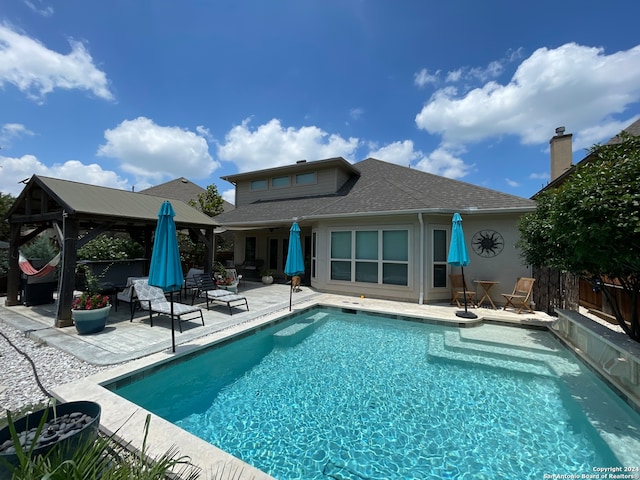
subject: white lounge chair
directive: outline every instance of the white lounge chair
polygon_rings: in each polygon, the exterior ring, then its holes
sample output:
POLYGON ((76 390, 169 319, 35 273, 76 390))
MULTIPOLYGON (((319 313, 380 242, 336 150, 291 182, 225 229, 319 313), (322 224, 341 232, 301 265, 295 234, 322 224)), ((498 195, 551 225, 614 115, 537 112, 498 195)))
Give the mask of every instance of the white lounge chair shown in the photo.
MULTIPOLYGON (((150 324, 153 328, 153 313, 163 314, 169 316, 173 315, 178 321, 180 332, 182 333, 181 322, 190 320, 196 318, 182 319, 181 316, 193 313, 198 313, 204 327, 204 321, 202 309, 198 307, 177 302, 168 302, 164 292, 161 288, 149 285, 147 280, 135 280, 134 285, 136 299, 141 309, 149 311, 150 324)), ((133 311, 130 320, 133 321, 133 311)))
POLYGON ((236 306, 244 303, 248 311, 249 310, 247 298, 245 297, 226 290, 217 288, 216 284, 208 274, 195 275, 197 286, 197 295, 202 298, 205 298, 207 302, 207 311, 210 307, 210 302, 225 303, 229 309, 231 315, 233 315, 232 306, 236 306))

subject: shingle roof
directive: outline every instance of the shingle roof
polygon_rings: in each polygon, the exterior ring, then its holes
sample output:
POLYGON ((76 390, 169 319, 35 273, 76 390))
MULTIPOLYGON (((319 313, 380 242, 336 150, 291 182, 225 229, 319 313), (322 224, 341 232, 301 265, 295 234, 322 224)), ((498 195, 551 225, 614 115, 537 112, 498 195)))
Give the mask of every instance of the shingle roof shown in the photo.
MULTIPOLYGON (((85 217, 100 218, 110 218, 113 223, 140 223, 155 224, 160 207, 166 198, 121 190, 48 177, 33 175, 24 190, 9 210, 8 215, 23 215, 28 214, 28 208, 38 209, 43 212, 49 209, 63 210, 70 215, 79 214, 85 217), (46 198, 39 198, 43 202, 47 202, 49 196, 56 203, 43 209, 37 205, 27 206, 25 199, 30 190, 41 188, 48 193, 46 198)), ((173 199, 172 204, 176 214, 174 218, 176 225, 186 225, 204 228, 217 226, 218 222, 181 201, 173 199)), ((31 203, 37 200, 32 198, 31 203)))
MULTIPOLYGON (((206 189, 192 182, 184 177, 182 177, 139 191, 142 194, 158 196, 166 198, 179 200, 188 204, 190 200, 197 200, 198 195, 206 192, 206 189)), ((234 205, 223 199, 223 211, 226 212, 233 209, 234 205)))
POLYGON ((340 191, 333 195, 258 202, 238 207, 232 212, 222 214, 216 218, 223 226, 234 227, 290 222, 293 217, 322 218, 360 214, 372 215, 390 213, 429 211, 447 213, 457 211, 533 211, 536 203, 528 199, 504 193, 375 159, 369 158, 354 165, 360 173, 358 177, 353 177, 340 191))

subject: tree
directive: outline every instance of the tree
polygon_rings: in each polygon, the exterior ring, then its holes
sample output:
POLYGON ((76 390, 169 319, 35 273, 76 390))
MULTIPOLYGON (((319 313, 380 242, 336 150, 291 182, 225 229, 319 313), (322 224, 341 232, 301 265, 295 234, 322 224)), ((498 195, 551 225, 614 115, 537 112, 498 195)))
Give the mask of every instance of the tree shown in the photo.
MULTIPOLYGON (((224 202, 215 185, 209 185, 203 193, 198 194, 197 200, 189 200, 188 204, 194 208, 211 217, 214 217, 224 211, 224 202)), ((196 242, 188 235, 184 234, 179 234, 178 238, 181 255, 181 259, 187 266, 196 265, 201 265, 205 255, 205 250, 203 245, 196 242)), ((224 238, 217 234, 215 238, 216 244, 216 250, 224 249, 225 243, 224 238)))
POLYGON ((191 206, 199 210, 209 216, 213 217, 223 212, 223 205, 224 203, 222 198, 219 194, 215 185, 209 185, 203 193, 198 194, 197 201, 191 200, 187 203, 191 206))
POLYGON ((521 237, 519 244, 526 262, 531 265, 552 267, 587 277, 597 286, 609 284, 619 285, 630 297, 632 308, 630 318, 623 318, 618 300, 608 288, 601 289, 613 310, 617 322, 632 339, 640 342, 640 322, 638 308, 638 301, 640 290, 640 137, 631 136, 623 132, 618 137, 619 143, 593 146, 590 150, 590 161, 577 167, 572 176, 557 189, 543 193, 537 199, 536 211, 521 218, 519 225, 521 237))
POLYGON ((4 221, 6 215, 16 199, 10 194, 5 194, 0 191, 0 241, 8 241, 9 239, 10 227, 9 223, 4 221))

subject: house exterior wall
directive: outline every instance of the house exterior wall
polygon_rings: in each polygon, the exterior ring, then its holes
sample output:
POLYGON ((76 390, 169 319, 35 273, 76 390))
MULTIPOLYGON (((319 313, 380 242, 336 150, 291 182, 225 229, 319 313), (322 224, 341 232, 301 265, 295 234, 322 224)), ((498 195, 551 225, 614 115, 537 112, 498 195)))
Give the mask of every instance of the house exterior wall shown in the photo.
MULTIPOLYGON (((433 231, 438 230, 446 232, 447 253, 450 241, 451 215, 422 215, 422 226, 417 214, 399 214, 386 216, 353 216, 348 218, 321 220, 301 225, 301 237, 310 236, 316 238, 316 275, 310 278, 311 286, 320 291, 340 294, 419 302, 422 294, 423 303, 448 302, 451 297, 447 274, 460 272, 459 268, 446 265, 446 286, 434 286, 433 231), (336 280, 331 279, 331 233, 339 231, 377 230, 390 230, 399 229, 408 231, 408 286, 336 280), (424 254, 421 256, 421 231, 424 236, 424 254), (423 258, 422 269, 420 263, 423 258)), ((501 293, 511 293, 518 277, 531 276, 531 269, 522 263, 519 252, 515 245, 519 237, 517 226, 519 216, 512 214, 500 214, 484 215, 463 213, 463 226, 471 263, 464 270, 467 285, 474 291, 478 288, 473 280, 488 280, 500 282, 491 291, 493 301, 496 305, 505 303, 501 293), (482 257, 473 252, 471 243, 473 235, 479 230, 495 230, 501 234, 504 240, 504 247, 501 253, 493 257, 482 257)), ((244 260, 244 248, 246 237, 256 237, 256 258, 263 259, 267 267, 269 260, 269 239, 288 238, 288 228, 270 229, 237 232, 235 259, 238 265, 244 260)), ((311 252, 304 251, 305 259, 311 259, 311 252)), ((482 296, 479 290, 476 295, 482 296)))
POLYGON ((312 168, 312 162, 307 169, 301 168, 294 171, 271 174, 261 174, 236 183, 236 206, 246 205, 261 200, 269 200, 331 194, 336 193, 339 189, 349 178, 348 172, 338 168, 312 168), (315 173, 317 180, 313 183, 296 184, 296 175, 315 173), (285 187, 272 185, 272 178, 288 177, 290 185, 285 187), (266 189, 252 190, 251 185, 254 180, 265 180, 266 189))

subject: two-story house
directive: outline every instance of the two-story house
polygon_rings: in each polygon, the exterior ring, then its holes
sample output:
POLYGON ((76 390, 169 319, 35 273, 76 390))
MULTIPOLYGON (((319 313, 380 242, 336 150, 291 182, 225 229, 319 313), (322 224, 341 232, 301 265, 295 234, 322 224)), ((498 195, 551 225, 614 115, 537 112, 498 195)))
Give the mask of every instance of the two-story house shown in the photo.
POLYGON ((221 177, 236 186, 235 209, 217 216, 216 220, 224 227, 235 232, 235 264, 256 260, 283 279, 290 227, 295 219, 300 226, 306 269, 306 282, 320 291, 420 302, 448 301, 450 297, 449 278, 452 268, 447 263, 453 212, 461 213, 471 261, 465 272, 469 286, 474 290, 473 279, 493 280, 501 283, 492 293, 495 301, 500 301, 502 292, 510 292, 517 278, 530 275, 530 269, 523 264, 515 245, 518 238, 517 222, 520 216, 535 209, 535 203, 531 200, 370 158, 354 164, 340 157, 316 161, 299 161, 291 165, 221 177))

